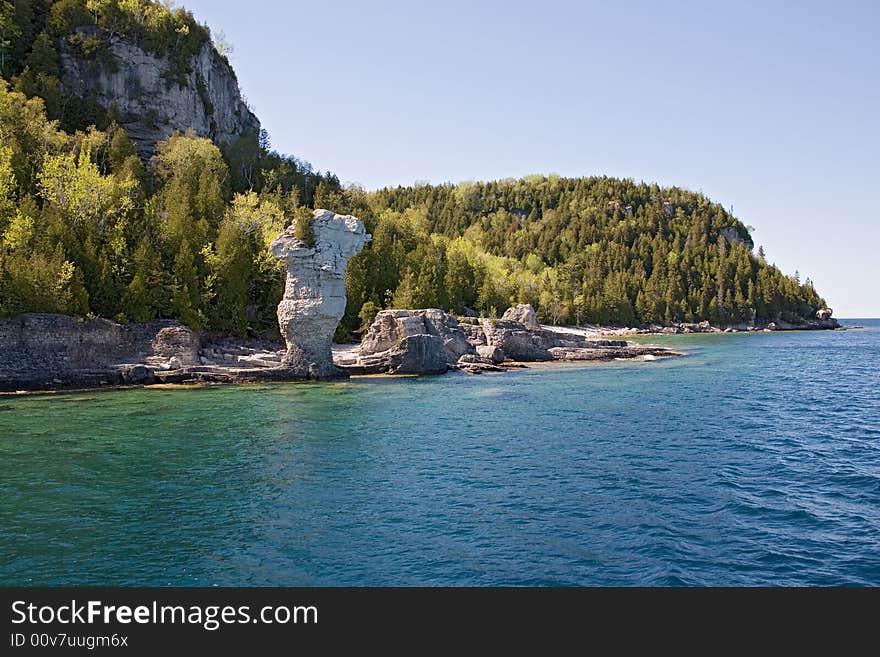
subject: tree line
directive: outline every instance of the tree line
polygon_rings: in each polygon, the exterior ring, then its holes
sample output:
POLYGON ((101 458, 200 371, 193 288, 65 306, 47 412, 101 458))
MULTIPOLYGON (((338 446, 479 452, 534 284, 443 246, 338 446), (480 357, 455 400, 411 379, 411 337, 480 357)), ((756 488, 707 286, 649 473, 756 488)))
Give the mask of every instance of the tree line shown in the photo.
MULTIPOLYGON (((489 182, 399 187, 367 192, 356 186, 342 187, 335 175, 313 171, 307 162, 273 151, 267 133, 245 135, 223 148, 193 134, 178 134, 157 145, 153 158, 143 162, 110 111, 64 96, 58 82, 58 41, 85 38, 74 27, 89 24, 127 37, 177 63, 171 70, 185 73, 188 59, 211 36, 188 12, 145 0, 0 0, 0 247, 0 315, 35 311, 101 315, 126 322, 175 317, 196 328, 238 335, 275 331, 275 309, 283 290, 282 265, 268 255, 268 242, 307 208, 319 207, 360 217, 374 241, 349 262, 347 281, 348 307, 337 337, 351 337, 383 307, 430 307, 493 316, 514 303, 531 303, 545 322, 633 325, 708 320, 716 324, 780 320, 799 323, 825 305, 810 281, 785 275, 754 250, 748 228, 720 205, 692 191, 606 177, 572 178, 538 176, 489 182)), ((80 43, 74 47, 89 47, 100 63, 101 45, 80 43)))
POLYGON ((767 261, 761 248, 755 255, 749 229, 718 204, 692 191, 606 177, 572 178, 536 175, 517 180, 389 188, 352 197, 350 208, 366 217, 375 238, 369 250, 353 262, 349 273, 347 325, 354 327, 361 307, 438 307, 490 316, 516 303, 531 303, 543 320, 552 323, 593 323, 631 326, 707 320, 715 324, 785 321, 800 323, 826 305, 809 280, 801 283, 798 276, 787 276, 767 261))

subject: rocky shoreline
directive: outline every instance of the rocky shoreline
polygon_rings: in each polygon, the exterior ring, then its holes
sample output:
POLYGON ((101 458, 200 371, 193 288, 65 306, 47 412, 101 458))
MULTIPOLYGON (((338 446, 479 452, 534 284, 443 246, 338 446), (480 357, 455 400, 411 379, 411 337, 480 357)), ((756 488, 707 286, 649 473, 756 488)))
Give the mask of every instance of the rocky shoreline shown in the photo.
POLYGON ((474 374, 501 372, 539 362, 581 362, 632 359, 647 361, 684 355, 666 347, 628 342, 620 337, 700 333, 729 333, 742 331, 825 330, 840 328, 835 319, 818 319, 803 326, 713 327, 708 322, 643 328, 587 327, 557 327, 538 324, 531 306, 511 307, 500 320, 456 317, 438 309, 380 311, 359 345, 333 345, 332 358, 334 369, 329 376, 317 377, 285 363, 289 347, 280 340, 261 340, 199 335, 175 321, 163 320, 142 324, 121 325, 111 321, 49 314, 28 314, 0 321, 0 393, 124 386, 240 383, 343 378, 354 375, 405 375, 440 374, 452 371, 474 374))
MULTIPOLYGON (((28 314, 0 321, 0 393, 139 385, 177 385, 279 381, 299 381, 314 377, 284 363, 288 351, 284 342, 202 336, 172 320, 123 325, 104 319, 88 319, 48 314, 28 314)), ((511 320, 459 319, 438 309, 420 310, 389 310, 380 312, 359 345, 335 346, 332 355, 336 371, 325 379, 342 378, 352 375, 435 374, 456 371, 472 374, 504 371, 534 362, 581 361, 668 357, 682 354, 660 347, 592 337, 587 332, 575 333, 511 320)))
POLYGON ((652 335, 686 334, 695 333, 728 333, 751 332, 798 331, 807 330, 835 330, 845 328, 829 315, 807 320, 800 324, 794 324, 780 320, 776 322, 745 324, 745 323, 716 326, 707 321, 696 323, 675 323, 667 325, 653 325, 641 328, 623 327, 607 327, 587 325, 581 329, 603 336, 652 335))
POLYGON ((339 353, 335 357, 336 365, 351 374, 438 374, 453 370, 469 373, 497 372, 528 363, 558 361, 584 361, 668 357, 682 355, 667 348, 593 337, 584 331, 562 330, 538 324, 532 306, 518 306, 511 309, 499 320, 455 317, 438 309, 414 310, 386 310, 379 313, 357 349, 339 353))
POLYGON ((200 335, 174 321, 163 320, 142 324, 121 325, 108 320, 45 314, 28 314, 0 321, 0 393, 124 386, 238 383, 344 378, 353 375, 405 375, 438 374, 455 371, 471 374, 502 372, 540 362, 581 362, 632 359, 647 361, 684 355, 668 348, 612 338, 632 336, 786 330, 824 330, 840 328, 835 319, 820 319, 798 327, 783 324, 772 327, 714 327, 706 323, 643 328, 587 327, 555 327, 538 324, 531 306, 516 306, 499 319, 459 318, 437 309, 380 311, 359 345, 333 345, 332 358, 334 369, 330 376, 316 377, 284 362, 289 350, 285 342, 200 335))
MULTIPOLYGON (((721 332, 707 322, 641 329, 571 328, 540 325, 532 306, 524 303, 508 309, 501 318, 457 317, 438 309, 380 311, 356 347, 334 350, 331 339, 345 309, 345 271, 347 260, 359 252, 370 238, 359 219, 317 208, 304 226, 295 222, 271 242, 270 253, 286 263, 285 291, 278 308, 279 329, 284 342, 248 340, 200 335, 177 322, 164 320, 141 324, 120 325, 112 321, 46 314, 31 314, 0 320, 0 392, 12 392, 129 385, 160 385, 339 379, 353 375, 440 374, 455 370, 470 374, 501 372, 527 363, 561 361, 651 360, 684 355, 670 349, 609 338, 629 335, 721 332)), ((821 309, 816 318, 796 326, 779 321, 762 326, 724 327, 725 331, 751 330, 838 329, 830 309, 821 309)))

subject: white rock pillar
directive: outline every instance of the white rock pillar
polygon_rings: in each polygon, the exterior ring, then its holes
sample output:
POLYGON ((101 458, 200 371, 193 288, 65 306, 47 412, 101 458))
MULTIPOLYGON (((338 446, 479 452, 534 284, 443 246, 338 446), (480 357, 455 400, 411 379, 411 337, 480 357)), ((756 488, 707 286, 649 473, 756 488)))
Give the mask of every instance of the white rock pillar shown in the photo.
POLYGON ((339 215, 323 209, 314 210, 312 225, 315 246, 309 246, 294 235, 294 223, 270 243, 270 252, 287 263, 285 292, 277 310, 279 325, 287 345, 287 351, 283 363, 299 377, 317 379, 337 376, 341 373, 333 364, 331 347, 333 336, 346 307, 345 270, 348 259, 359 253, 371 237, 360 220, 350 215, 339 215))

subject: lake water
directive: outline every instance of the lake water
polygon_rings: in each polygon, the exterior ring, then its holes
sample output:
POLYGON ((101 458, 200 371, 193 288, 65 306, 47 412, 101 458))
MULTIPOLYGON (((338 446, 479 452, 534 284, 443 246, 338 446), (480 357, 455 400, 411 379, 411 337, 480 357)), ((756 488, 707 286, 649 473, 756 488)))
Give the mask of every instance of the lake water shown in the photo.
POLYGON ((497 375, 362 379, 330 384, 289 384, 181 389, 135 389, 0 398, 0 585, 880 585, 880 321, 851 320, 867 329, 837 332, 672 336, 651 340, 686 349, 687 358, 652 362, 539 366, 497 375))

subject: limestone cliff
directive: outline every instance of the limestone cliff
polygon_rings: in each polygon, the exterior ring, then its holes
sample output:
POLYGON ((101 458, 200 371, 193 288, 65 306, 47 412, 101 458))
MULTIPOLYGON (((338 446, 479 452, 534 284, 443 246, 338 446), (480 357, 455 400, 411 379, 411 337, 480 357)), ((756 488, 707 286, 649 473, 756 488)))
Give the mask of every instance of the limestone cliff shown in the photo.
POLYGON ((261 125, 242 98, 234 71, 209 42, 205 42, 197 55, 190 59, 183 86, 174 80, 173 64, 167 58, 153 56, 135 43, 109 34, 97 27, 80 27, 77 32, 104 40, 109 57, 85 57, 60 43, 61 80, 65 93, 94 100, 106 110, 115 112, 122 126, 135 143, 141 157, 147 158, 152 155, 156 143, 176 133, 191 129, 199 136, 211 138, 217 144, 229 144, 245 133, 258 133, 261 125))
POLYGON ((331 348, 333 335, 344 313, 346 304, 345 271, 347 260, 360 252, 366 242, 371 239, 360 220, 350 215, 338 215, 326 210, 314 210, 311 226, 313 237, 313 246, 297 237, 295 223, 271 243, 270 250, 276 257, 286 260, 287 268, 285 292, 277 311, 280 328, 287 344, 287 352, 283 362, 297 377, 319 379, 335 376, 340 373, 333 364, 331 348))

